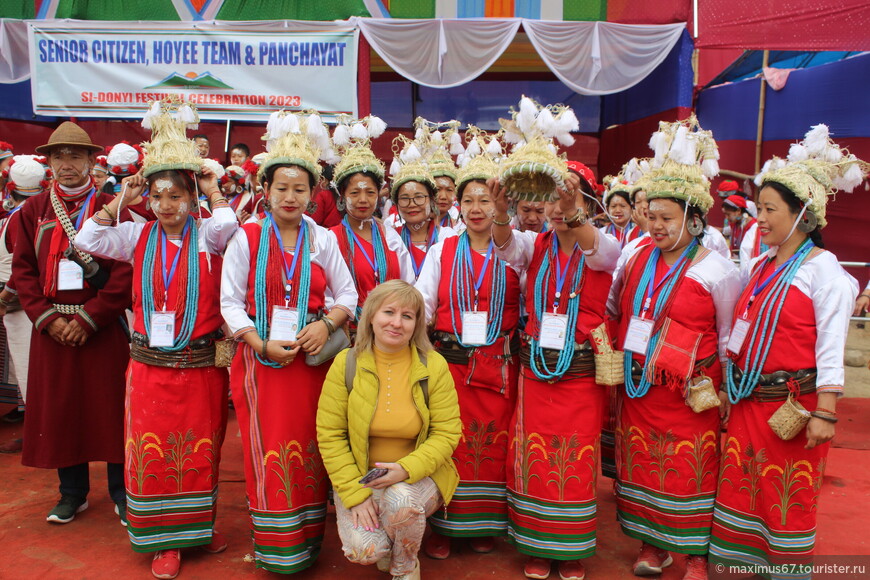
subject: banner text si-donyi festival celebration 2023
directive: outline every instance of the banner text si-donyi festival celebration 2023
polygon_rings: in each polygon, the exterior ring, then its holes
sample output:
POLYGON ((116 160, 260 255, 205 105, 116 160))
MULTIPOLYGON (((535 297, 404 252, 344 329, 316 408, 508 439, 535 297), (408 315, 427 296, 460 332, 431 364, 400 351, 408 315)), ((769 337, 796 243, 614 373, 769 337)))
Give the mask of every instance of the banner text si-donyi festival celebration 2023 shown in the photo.
POLYGON ((334 30, 253 32, 242 29, 200 30, 143 25, 132 28, 108 28, 72 23, 45 25, 34 23, 30 25, 31 78, 34 110, 37 114, 57 116, 136 118, 143 115, 148 102, 174 94, 195 105, 203 119, 264 120, 276 109, 317 109, 327 121, 340 114, 356 116, 357 50, 358 32, 349 27, 334 30))

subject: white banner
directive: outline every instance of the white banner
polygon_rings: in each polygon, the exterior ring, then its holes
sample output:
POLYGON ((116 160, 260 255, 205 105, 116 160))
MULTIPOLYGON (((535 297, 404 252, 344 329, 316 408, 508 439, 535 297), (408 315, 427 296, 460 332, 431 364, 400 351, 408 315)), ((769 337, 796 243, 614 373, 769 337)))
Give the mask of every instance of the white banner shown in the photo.
POLYGON ((303 31, 255 31, 249 26, 225 26, 202 29, 191 27, 181 28, 171 23, 137 23, 129 28, 85 22, 50 23, 30 22, 29 38, 33 109, 36 114, 55 116, 142 118, 150 101, 174 94, 195 105, 203 120, 266 120, 269 114, 278 109, 296 110, 315 109, 328 121, 341 113, 357 117, 357 61, 358 31, 348 26, 328 29, 322 26, 303 31))

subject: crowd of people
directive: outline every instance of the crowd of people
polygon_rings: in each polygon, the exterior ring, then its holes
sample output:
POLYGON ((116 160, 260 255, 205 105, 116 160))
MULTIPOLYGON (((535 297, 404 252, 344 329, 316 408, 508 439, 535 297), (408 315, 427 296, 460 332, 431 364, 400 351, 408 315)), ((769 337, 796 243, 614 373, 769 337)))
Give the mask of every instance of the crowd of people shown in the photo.
POLYGON ((863 182, 869 166, 835 145, 821 124, 755 179, 755 191, 728 180, 718 186, 726 221, 720 229, 707 222, 718 155, 714 137, 691 119, 658 125, 650 158, 629 160, 617 176, 598 180, 588 166, 556 153, 578 127, 572 110, 522 99, 498 133, 417 119, 414 137, 397 136, 390 172, 370 147, 386 128, 379 118, 340 119, 332 132, 316 112, 275 112, 265 131, 266 151, 253 155, 245 143, 232 146, 227 167, 211 159, 207 136, 186 136, 198 121, 190 105, 170 100, 153 103, 142 122, 154 135, 146 144, 116 143, 106 153, 76 124, 65 121, 33 155, 15 155, 9 143, 0 143, 5 212, 0 223, 0 310, 22 403, 3 420, 24 422, 23 439, 3 444, 27 466, 58 470, 60 498, 46 520, 65 525, 88 507, 89 462, 106 462, 110 495, 135 552, 149 553, 155 578, 176 578, 184 549, 225 550, 229 540, 215 528, 221 453, 230 408, 239 420, 255 565, 285 575, 311 567, 321 550, 331 496, 344 555, 404 580, 421 578, 420 553, 445 560, 460 541, 477 553, 491 552, 501 536, 527 558, 522 573, 532 579, 583 580, 585 559, 596 553, 598 476, 613 477, 619 526, 639 545, 634 575, 656 575, 683 554, 686 580, 707 579, 708 559, 746 563, 800 563, 812 558, 818 498, 844 383, 843 356, 850 313, 870 302, 821 242, 828 196, 863 182))

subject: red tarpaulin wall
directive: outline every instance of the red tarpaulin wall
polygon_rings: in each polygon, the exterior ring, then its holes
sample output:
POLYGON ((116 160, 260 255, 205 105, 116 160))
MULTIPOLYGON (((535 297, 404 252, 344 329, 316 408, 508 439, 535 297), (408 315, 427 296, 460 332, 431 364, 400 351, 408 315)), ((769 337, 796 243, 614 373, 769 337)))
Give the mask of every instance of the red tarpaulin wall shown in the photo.
MULTIPOLYGON (((866 0, 779 0, 775 2, 752 0, 698 0, 699 31, 695 46, 699 48, 718 47, 753 49, 822 51, 829 50, 870 50, 870 3, 866 0)), ((651 11, 658 3, 649 3, 651 11)))

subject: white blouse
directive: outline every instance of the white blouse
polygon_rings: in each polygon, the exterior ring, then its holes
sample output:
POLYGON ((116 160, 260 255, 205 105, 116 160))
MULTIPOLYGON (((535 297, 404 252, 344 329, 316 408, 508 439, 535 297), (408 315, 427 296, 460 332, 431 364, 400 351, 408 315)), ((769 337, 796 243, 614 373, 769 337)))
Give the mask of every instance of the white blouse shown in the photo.
MULTIPOLYGON (((251 320, 248 316, 246 306, 249 272, 251 264, 250 248, 245 230, 239 230, 229 243, 224 257, 221 286, 221 313, 231 332, 235 337, 241 330, 253 327, 251 320)), ((311 257, 311 262, 323 268, 326 277, 327 295, 327 306, 343 308, 352 318, 355 312, 358 296, 353 280, 342 256, 334 236, 329 235, 329 231, 318 225, 308 215, 302 215, 309 228, 313 250, 311 257)))
MULTIPOLYGON (((133 263, 136 246, 147 223, 128 221, 113 225, 103 225, 92 219, 87 219, 76 236, 73 244, 80 250, 100 257, 133 263)), ((240 226, 232 210, 227 207, 220 207, 215 209, 212 217, 201 219, 198 225, 199 252, 220 255, 226 248, 228 243, 240 226)), ((180 248, 182 241, 177 239, 168 240, 180 248)))
MULTIPOLYGON (((842 395, 845 376, 843 359, 849 327, 850 318, 858 292, 858 282, 838 262, 836 256, 828 251, 824 251, 811 259, 807 259, 799 269, 790 284, 812 300, 817 337, 815 348, 817 375, 817 392, 835 392, 842 395)), ((759 261, 776 255, 778 248, 773 247, 750 262, 747 267, 741 270, 742 287, 747 286, 753 269, 759 261)))
MULTIPOLYGON (((740 274, 732 261, 712 250, 705 258, 690 265, 684 275, 700 284, 711 294, 716 311, 716 323, 718 338, 718 354, 723 363, 726 359, 726 348, 730 332, 733 313, 741 288, 740 274)), ((620 256, 614 275, 614 280, 608 297, 607 308, 608 315, 614 318, 620 316, 620 297, 625 281, 625 266, 634 254, 641 250, 635 243, 630 249, 628 245, 620 256)))
MULTIPOLYGON (((385 226, 384 228, 387 245, 388 248, 396 253, 398 259, 401 279, 413 285, 415 281, 415 276, 409 252, 401 238, 394 228, 385 226)), ((328 229, 328 233, 335 242, 337 247, 338 241, 334 232, 328 229)), ((362 227, 371 227, 367 224, 362 227)))

